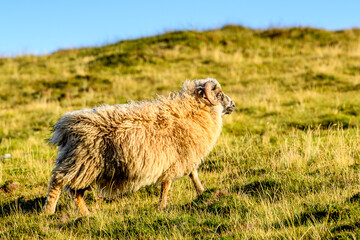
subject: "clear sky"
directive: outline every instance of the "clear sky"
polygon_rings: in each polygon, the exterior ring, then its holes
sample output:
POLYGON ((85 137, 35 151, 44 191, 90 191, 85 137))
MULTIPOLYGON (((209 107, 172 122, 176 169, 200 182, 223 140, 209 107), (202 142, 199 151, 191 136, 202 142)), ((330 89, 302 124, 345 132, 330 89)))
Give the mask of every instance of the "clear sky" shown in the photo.
POLYGON ((62 0, 58 1, 46 0, 0 0, 0 56, 13 56, 21 54, 39 54, 50 53, 59 49, 89 46, 98 46, 122 40, 154 35, 173 30, 200 30, 218 28, 228 24, 237 24, 253 28, 285 27, 294 26, 307 26, 332 30, 336 30, 355 27, 360 27, 360 0, 282 0, 237 0, 205 0, 183 0, 179 1, 163 0, 132 1, 98 0, 62 0))

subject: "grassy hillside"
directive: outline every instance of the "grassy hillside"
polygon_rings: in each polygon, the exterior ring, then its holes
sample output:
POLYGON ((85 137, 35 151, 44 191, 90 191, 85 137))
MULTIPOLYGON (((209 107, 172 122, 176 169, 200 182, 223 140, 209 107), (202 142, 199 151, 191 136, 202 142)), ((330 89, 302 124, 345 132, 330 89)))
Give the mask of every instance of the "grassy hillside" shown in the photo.
POLYGON ((332 32, 308 28, 253 30, 237 26, 228 26, 221 29, 204 32, 172 32, 153 37, 121 42, 103 47, 63 50, 44 56, 26 56, 11 58, 0 58, 0 155, 11 154, 11 158, 0 158, 0 238, 85 239, 108 238, 143 239, 238 238, 269 239, 360 238, 360 29, 332 32), (203 162, 199 175, 207 191, 198 198, 188 177, 174 183, 169 194, 169 208, 163 212, 156 209, 160 190, 158 185, 149 186, 137 192, 112 201, 98 199, 93 192, 87 192, 86 202, 93 213, 92 217, 80 217, 68 194, 62 194, 56 215, 42 216, 41 210, 57 149, 46 143, 52 125, 66 112, 100 105, 122 103, 132 100, 155 98, 155 94, 168 95, 170 91, 179 90, 184 79, 196 79, 214 77, 222 84, 225 92, 235 101, 237 108, 231 116, 224 116, 224 129, 215 148, 203 162))

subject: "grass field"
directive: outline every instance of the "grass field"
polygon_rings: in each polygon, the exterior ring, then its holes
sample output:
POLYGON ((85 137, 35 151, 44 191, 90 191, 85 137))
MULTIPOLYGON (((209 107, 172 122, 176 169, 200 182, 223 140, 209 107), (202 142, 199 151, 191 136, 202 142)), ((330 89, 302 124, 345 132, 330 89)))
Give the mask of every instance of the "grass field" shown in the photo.
POLYGON ((61 50, 49 55, 0 58, 0 155, 11 154, 11 158, 0 158, 0 239, 86 239, 109 238, 132 239, 232 239, 360 239, 360 28, 335 32, 306 28, 254 30, 236 26, 227 26, 221 29, 203 32, 171 32, 157 36, 121 42, 103 47, 61 50), (207 191, 198 198, 188 177, 174 183, 169 193, 168 208, 163 211, 156 210, 160 189, 158 185, 149 186, 137 192, 112 201, 100 199, 92 192, 87 192, 86 201, 93 214, 89 217, 81 217, 67 193, 62 193, 56 214, 49 216, 42 215, 41 208, 46 196, 48 183, 56 154, 56 148, 47 144, 46 139, 51 136, 51 126, 66 112, 104 104, 125 103, 129 100, 152 99, 157 94, 167 95, 172 91, 180 90, 182 81, 197 78, 215 77, 237 105, 234 114, 224 116, 223 131, 214 150, 201 164, 199 175, 207 191))

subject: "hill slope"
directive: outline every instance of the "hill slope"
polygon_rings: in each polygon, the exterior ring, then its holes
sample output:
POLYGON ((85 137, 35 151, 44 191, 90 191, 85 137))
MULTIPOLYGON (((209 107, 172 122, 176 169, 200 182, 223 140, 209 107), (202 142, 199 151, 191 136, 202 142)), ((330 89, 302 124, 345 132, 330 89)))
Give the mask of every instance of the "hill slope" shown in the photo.
POLYGON ((0 156, 10 152, 12 159, 2 157, 0 164, 0 238, 40 237, 46 239, 91 238, 206 238, 235 236, 241 238, 309 238, 360 237, 359 180, 360 164, 360 29, 354 29, 335 32, 306 28, 254 30, 236 26, 227 26, 221 29, 204 32, 170 32, 162 35, 117 43, 103 47, 63 50, 44 56, 27 56, 0 59, 0 156), (238 106, 234 114, 224 117, 224 129, 215 149, 202 163, 200 177, 208 191, 197 199, 189 179, 183 179, 175 183, 170 193, 170 209, 164 212, 155 211, 160 187, 152 186, 111 202, 100 201, 91 191, 87 196, 88 205, 94 213, 91 218, 80 218, 69 197, 63 193, 56 216, 41 216, 40 206, 44 201, 50 174, 57 149, 46 144, 45 139, 50 137, 50 127, 67 111, 96 106, 103 103, 112 104, 153 97, 157 94, 167 95, 170 91, 179 90, 184 79, 215 77, 238 106))

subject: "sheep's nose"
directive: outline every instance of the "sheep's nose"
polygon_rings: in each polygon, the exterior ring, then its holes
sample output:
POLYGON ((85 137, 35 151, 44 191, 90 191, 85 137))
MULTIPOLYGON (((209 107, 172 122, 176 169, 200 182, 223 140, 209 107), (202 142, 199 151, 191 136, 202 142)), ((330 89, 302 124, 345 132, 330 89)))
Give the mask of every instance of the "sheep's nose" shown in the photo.
POLYGON ((235 107, 235 103, 232 101, 230 101, 230 103, 226 109, 224 109, 224 114, 230 114, 234 111, 235 107))

